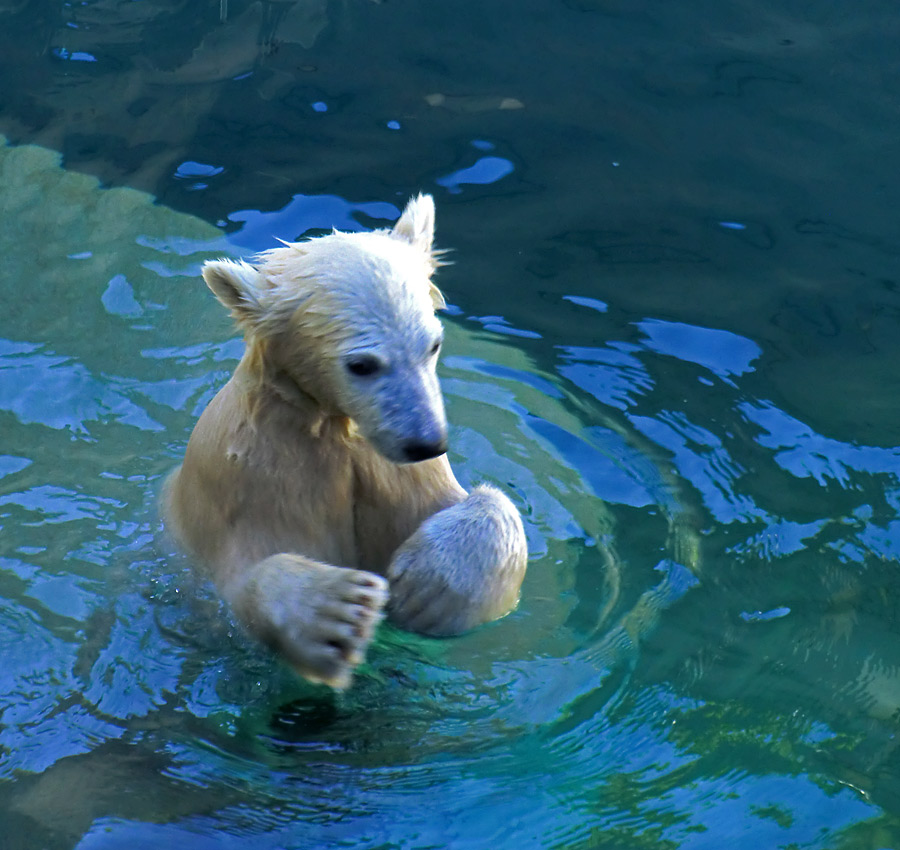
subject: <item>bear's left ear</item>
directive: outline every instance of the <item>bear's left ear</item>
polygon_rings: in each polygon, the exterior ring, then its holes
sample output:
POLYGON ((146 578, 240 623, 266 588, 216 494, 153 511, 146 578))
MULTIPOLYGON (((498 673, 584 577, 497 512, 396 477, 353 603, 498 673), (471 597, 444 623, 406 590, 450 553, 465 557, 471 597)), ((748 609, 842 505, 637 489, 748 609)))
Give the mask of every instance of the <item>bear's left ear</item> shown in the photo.
POLYGON ((396 223, 392 231, 394 237, 402 239, 419 248, 426 254, 431 254, 434 237, 435 223, 435 209, 433 199, 430 195, 421 194, 410 200, 400 218, 396 223))

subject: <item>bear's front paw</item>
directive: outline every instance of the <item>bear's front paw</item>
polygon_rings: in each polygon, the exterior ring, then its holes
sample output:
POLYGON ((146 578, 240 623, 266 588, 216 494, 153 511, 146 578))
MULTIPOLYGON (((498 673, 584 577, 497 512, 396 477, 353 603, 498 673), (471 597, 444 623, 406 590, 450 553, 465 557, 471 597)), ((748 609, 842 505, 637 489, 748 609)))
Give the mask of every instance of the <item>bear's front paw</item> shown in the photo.
POLYGON ((467 595, 454 589, 438 570, 433 567, 426 554, 408 547, 394 558, 391 567, 390 595, 387 612, 391 622, 405 629, 429 636, 448 636, 462 633, 482 621, 471 616, 471 605, 467 595))
POLYGON ((515 607, 526 568, 527 550, 521 519, 510 501, 497 490, 484 486, 476 489, 463 501, 431 516, 395 553, 389 566, 390 594, 388 613, 391 621, 404 628, 424 634, 438 636, 459 634, 478 625, 503 616, 515 607))
POLYGON ((279 555, 268 558, 247 588, 253 613, 249 620, 257 636, 278 650, 298 673, 311 681, 324 683, 338 689, 345 688, 350 682, 354 668, 362 662, 367 648, 382 617, 388 593, 386 580, 372 573, 320 564, 294 555, 279 555))

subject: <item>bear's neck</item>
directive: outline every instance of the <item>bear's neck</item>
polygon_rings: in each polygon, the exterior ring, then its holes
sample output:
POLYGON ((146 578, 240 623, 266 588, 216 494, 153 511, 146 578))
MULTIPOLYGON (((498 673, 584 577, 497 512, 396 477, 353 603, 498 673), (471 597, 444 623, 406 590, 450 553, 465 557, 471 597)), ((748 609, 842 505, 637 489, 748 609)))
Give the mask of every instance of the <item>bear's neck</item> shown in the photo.
POLYGON ((265 345, 247 343, 247 348, 234 374, 233 379, 244 402, 246 412, 250 419, 256 422, 265 417, 288 418, 296 432, 308 432, 316 436, 323 436, 327 433, 334 434, 349 433, 352 427, 349 419, 341 414, 328 411, 314 396, 302 387, 285 371, 277 368, 266 355, 265 345))

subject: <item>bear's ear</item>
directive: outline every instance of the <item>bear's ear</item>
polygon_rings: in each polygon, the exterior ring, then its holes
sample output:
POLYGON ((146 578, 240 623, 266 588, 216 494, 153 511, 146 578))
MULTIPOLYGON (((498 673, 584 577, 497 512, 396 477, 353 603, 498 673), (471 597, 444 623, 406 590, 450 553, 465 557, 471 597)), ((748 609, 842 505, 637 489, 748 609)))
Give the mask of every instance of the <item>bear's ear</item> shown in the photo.
POLYGON ((234 318, 243 326, 251 328, 258 322, 264 312, 261 302, 261 297, 265 287, 263 276, 252 266, 242 261, 219 260, 205 262, 201 272, 206 283, 217 298, 231 313, 234 318))
POLYGON ((434 237, 435 221, 435 209, 432 196, 421 194, 410 200, 400 218, 396 223, 392 231, 394 237, 402 239, 419 248, 426 254, 431 254, 434 237))

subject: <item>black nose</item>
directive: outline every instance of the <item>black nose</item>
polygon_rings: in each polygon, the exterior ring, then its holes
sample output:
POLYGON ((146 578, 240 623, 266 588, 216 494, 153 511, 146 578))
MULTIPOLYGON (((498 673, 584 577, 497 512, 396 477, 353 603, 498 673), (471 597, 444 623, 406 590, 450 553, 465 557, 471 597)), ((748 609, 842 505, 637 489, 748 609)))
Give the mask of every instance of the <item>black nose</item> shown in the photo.
POLYGON ((443 454, 447 451, 447 443, 445 439, 435 442, 426 442, 412 441, 404 445, 403 450, 404 456, 407 462, 418 462, 437 457, 443 454))

